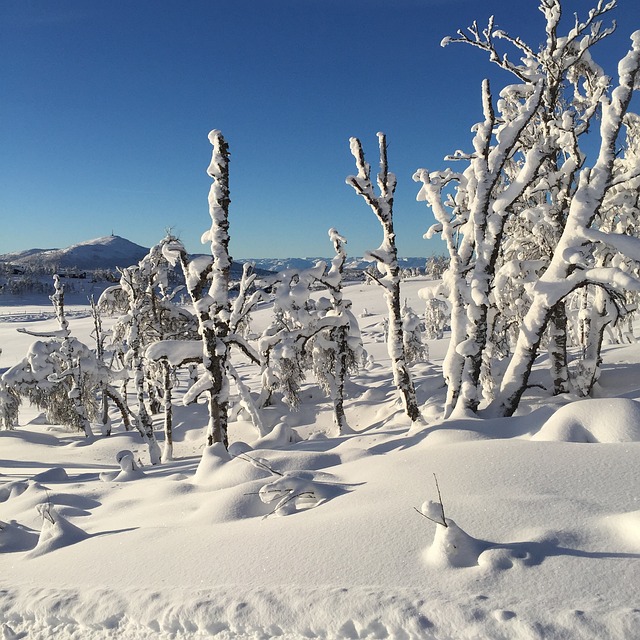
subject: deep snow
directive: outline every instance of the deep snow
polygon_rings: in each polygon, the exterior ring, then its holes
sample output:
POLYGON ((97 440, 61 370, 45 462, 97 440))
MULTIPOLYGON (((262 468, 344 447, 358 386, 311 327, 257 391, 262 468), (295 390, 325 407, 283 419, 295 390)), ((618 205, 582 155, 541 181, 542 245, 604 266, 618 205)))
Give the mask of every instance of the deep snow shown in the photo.
MULTIPOLYGON (((378 288, 357 284, 345 290, 360 320, 365 345, 373 361, 348 384, 347 418, 355 435, 332 437, 331 404, 312 383, 304 389, 301 411, 289 414, 283 407, 264 410, 264 423, 277 428, 264 438, 243 418, 230 424, 231 457, 217 447, 202 453, 207 419, 202 404, 176 408, 174 462, 150 468, 139 434, 116 427, 113 436, 90 441, 45 422, 25 406, 18 430, 0 433, 0 625, 5 638, 420 638, 455 639, 640 638, 640 409, 640 346, 607 346, 598 399, 546 398, 538 388, 515 418, 493 420, 463 419, 440 422, 444 394, 439 367, 447 342, 430 341, 431 361, 412 367, 426 426, 411 429, 394 392, 381 326, 385 305, 378 288), (449 528, 438 525, 415 512, 426 502, 438 500, 433 474, 437 475, 449 528)), ((12 365, 23 356, 32 338, 15 332, 21 326, 42 330, 55 327, 55 320, 29 320, 0 315, 0 368, 12 365)), ((426 282, 418 278, 403 283, 403 295, 417 311, 423 310, 417 292, 426 282)), ((91 318, 70 316, 71 331, 90 345, 91 318)), ((258 389, 258 370, 240 359, 235 366, 254 390, 258 389)), ((253 317, 257 331, 267 323, 267 306, 253 317)))

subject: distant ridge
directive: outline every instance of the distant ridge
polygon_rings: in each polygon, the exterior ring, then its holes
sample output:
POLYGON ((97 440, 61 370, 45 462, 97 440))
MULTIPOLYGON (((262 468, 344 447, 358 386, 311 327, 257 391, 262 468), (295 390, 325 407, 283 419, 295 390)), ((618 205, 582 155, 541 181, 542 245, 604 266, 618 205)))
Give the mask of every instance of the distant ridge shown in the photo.
MULTIPOLYGON (((251 262, 255 264, 256 268, 265 270, 278 272, 288 269, 293 269, 300 270, 312 267, 320 261, 330 264, 332 258, 322 257, 308 257, 306 258, 255 258, 238 260, 241 262, 251 262)), ((422 257, 409 257, 405 258, 398 258, 398 263, 401 269, 410 268, 424 268, 428 258, 422 257)), ((361 271, 365 270, 373 264, 369 261, 365 261, 362 257, 348 257, 344 268, 348 270, 361 271)))

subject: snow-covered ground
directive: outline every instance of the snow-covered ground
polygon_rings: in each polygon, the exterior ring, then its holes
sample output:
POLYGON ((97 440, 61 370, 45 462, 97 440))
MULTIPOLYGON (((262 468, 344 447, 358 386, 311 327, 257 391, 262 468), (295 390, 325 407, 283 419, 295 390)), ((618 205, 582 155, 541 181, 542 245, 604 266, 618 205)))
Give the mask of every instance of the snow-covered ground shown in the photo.
MULTIPOLYGON (((5 639, 182 638, 323 638, 528 639, 582 638, 595 640, 640 638, 640 389, 640 345, 608 346, 597 399, 569 403, 568 397, 549 402, 538 388, 515 418, 439 421, 444 395, 439 367, 447 342, 430 342, 431 362, 412 367, 426 426, 412 430, 395 397, 381 326, 385 308, 379 288, 357 284, 346 290, 360 319, 365 345, 374 362, 350 382, 346 414, 355 435, 331 437, 331 406, 313 384, 305 388, 299 413, 267 408, 263 420, 276 429, 261 440, 247 420, 231 422, 231 457, 215 446, 204 453, 205 406, 176 407, 174 462, 150 468, 139 434, 117 427, 111 437, 88 440, 49 424, 26 406, 17 431, 0 431, 0 627, 5 639), (448 528, 424 518, 440 519, 436 474, 448 528), (119 464, 115 460, 121 450, 133 452, 119 464), (303 440, 289 443, 292 428, 303 440), (133 460, 144 465, 131 471, 133 460)), ((22 359, 32 338, 15 331, 20 327, 42 330, 55 327, 55 319, 42 319, 37 308, 24 316, 0 308, 0 369, 22 359)), ((91 319, 79 310, 69 318, 73 334, 90 344, 91 319)), ((403 294, 417 311, 422 309, 417 292, 426 282, 418 279, 403 283, 403 294)), ((257 369, 240 361, 236 366, 254 390, 258 389, 257 369)), ((257 331, 267 325, 268 307, 253 316, 257 331)))

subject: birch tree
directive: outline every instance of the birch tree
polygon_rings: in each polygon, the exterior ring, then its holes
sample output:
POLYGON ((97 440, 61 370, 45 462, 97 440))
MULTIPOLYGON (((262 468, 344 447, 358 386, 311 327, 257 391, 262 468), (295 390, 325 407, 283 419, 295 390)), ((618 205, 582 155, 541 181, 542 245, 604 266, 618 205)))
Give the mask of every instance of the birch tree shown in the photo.
POLYGON ((429 232, 443 234, 451 259, 445 278, 452 310, 452 338, 444 366, 448 389, 445 416, 456 410, 475 412, 484 399, 497 414, 512 415, 527 385, 531 368, 547 331, 554 392, 567 391, 565 296, 599 277, 594 269, 580 268, 573 242, 580 236, 581 257, 591 256, 596 243, 585 240, 584 230, 592 226, 611 181, 614 149, 635 81, 637 39, 621 64, 619 86, 608 95, 609 80, 591 57, 589 49, 610 34, 613 28, 603 28, 600 17, 615 7, 615 2, 599 2, 582 23, 577 17, 567 36, 557 34, 562 13, 560 0, 541 0, 539 8, 545 17, 546 40, 537 52, 521 40, 494 28, 493 17, 483 31, 475 24, 456 38, 448 38, 442 43, 461 42, 489 52, 490 60, 515 76, 518 83, 503 88, 496 102, 486 80, 482 87, 484 120, 476 126, 472 153, 456 152, 450 159, 468 163, 463 172, 418 170, 413 178, 423 184, 417 199, 427 202, 438 222, 429 232), (593 169, 588 170, 578 141, 587 132, 597 112, 602 115, 600 154, 593 169), (520 322, 509 321, 510 308, 499 301, 505 284, 525 292, 518 311, 520 322), (520 65, 498 50, 496 41, 505 41, 520 54, 520 65), (488 388, 488 382, 503 378, 498 388, 488 388), (583 213, 586 198, 591 214, 583 213))
POLYGON ((417 422, 420 417, 413 380, 407 364, 404 348, 400 290, 401 277, 397 257, 393 219, 393 206, 396 183, 396 176, 388 170, 386 135, 378 133, 380 160, 380 169, 377 177, 378 195, 376 195, 371 179, 371 167, 366 161, 360 141, 355 137, 350 139, 350 148, 356 163, 357 175, 347 177, 346 181, 365 202, 369 205, 382 226, 383 234, 383 241, 377 249, 368 252, 364 255, 377 263, 379 275, 369 275, 373 280, 382 287, 389 314, 389 324, 387 345, 392 367, 395 384, 400 394, 405 412, 412 422, 417 422))
MULTIPOLYGON (((202 243, 210 245, 211 257, 205 256, 190 259, 182 243, 176 239, 164 245, 163 254, 173 264, 180 264, 185 278, 187 290, 193 303, 198 322, 198 330, 200 338, 202 373, 184 395, 183 402, 189 404, 205 393, 207 399, 209 418, 206 434, 206 443, 208 447, 220 442, 228 448, 228 432, 230 376, 233 372, 230 362, 230 345, 235 344, 254 362, 259 364, 260 358, 241 335, 251 310, 260 299, 257 295, 250 298, 243 296, 242 302, 232 306, 229 297, 231 258, 229 251, 229 210, 230 202, 229 179, 229 151, 228 144, 219 130, 212 130, 209 135, 209 140, 213 147, 212 158, 207 171, 213 182, 210 188, 208 202, 212 226, 202 234, 202 243)), ((159 343, 159 352, 164 347, 159 343)), ((248 400, 248 392, 243 397, 248 400)))

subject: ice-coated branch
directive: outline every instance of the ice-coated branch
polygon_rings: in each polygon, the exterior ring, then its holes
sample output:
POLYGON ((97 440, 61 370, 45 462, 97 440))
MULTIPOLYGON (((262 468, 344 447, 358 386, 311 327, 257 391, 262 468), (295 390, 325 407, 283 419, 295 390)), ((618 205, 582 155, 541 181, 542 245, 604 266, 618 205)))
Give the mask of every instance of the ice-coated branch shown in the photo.
POLYGON ((601 285, 608 289, 613 288, 623 291, 640 291, 640 278, 637 277, 617 267, 595 267, 584 271, 584 279, 588 282, 601 285))
POLYGON ((599 18, 616 7, 616 0, 612 0, 606 3, 600 0, 595 8, 590 11, 585 21, 581 22, 576 14, 574 27, 565 38, 558 38, 557 29, 561 19, 562 11, 560 0, 540 0, 539 9, 544 15, 546 20, 545 31, 547 35, 546 45, 538 54, 519 37, 514 37, 499 29, 494 29, 494 16, 489 17, 487 28, 480 30, 476 21, 466 30, 457 30, 457 37, 444 37, 440 46, 456 43, 467 44, 487 52, 491 62, 508 71, 523 81, 528 82, 535 78, 539 71, 538 67, 551 64, 557 71, 566 71, 569 65, 573 65, 579 60, 584 58, 584 54, 590 47, 610 35, 616 28, 615 20, 609 28, 602 28, 602 22, 599 18), (495 45, 494 38, 510 43, 522 57, 523 64, 515 64, 509 58, 507 53, 500 54, 495 45), (558 70, 558 63, 565 66, 558 70))
POLYGON ((237 346, 254 364, 261 364, 260 356, 252 346, 240 335, 236 333, 230 333, 227 338, 228 344, 237 346))
POLYGON ((384 133, 378 131, 377 136, 379 141, 380 159, 380 169, 377 180, 381 195, 387 202, 392 198, 396 187, 396 179, 395 175, 389 172, 388 167, 387 146, 386 137, 384 133))
POLYGON ((241 400, 241 404, 250 415, 252 423, 256 428, 260 436, 266 435, 267 431, 261 419, 260 415, 251 395, 249 388, 244 383, 235 368, 231 365, 229 365, 229 373, 235 382, 241 400))
POLYGON ((231 313, 229 323, 229 327, 230 333, 245 335, 248 331, 252 312, 265 297, 265 292, 261 289, 256 289, 251 293, 251 289, 255 282, 256 276, 253 263, 248 262, 243 264, 243 272, 240 283, 237 297, 231 306, 231 313))
MULTIPOLYGON (((504 32, 500 31, 494 32, 494 16, 490 16, 487 27, 481 31, 476 21, 465 31, 461 29, 457 31, 458 38, 447 36, 441 42, 441 46, 446 46, 452 43, 461 43, 471 45, 489 53, 491 61, 495 63, 502 68, 512 73, 522 81, 529 81, 530 75, 525 68, 514 64, 509 60, 507 54, 500 56, 494 45, 493 40, 494 34, 500 38, 506 38, 504 32)), ((526 55, 530 52, 524 51, 526 55)))
POLYGON ((637 262, 640 262, 640 238, 624 234, 604 232, 597 229, 583 229, 580 234, 587 240, 594 243, 601 243, 616 250, 621 254, 637 262))

